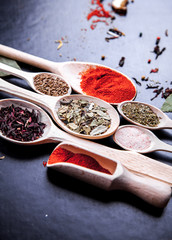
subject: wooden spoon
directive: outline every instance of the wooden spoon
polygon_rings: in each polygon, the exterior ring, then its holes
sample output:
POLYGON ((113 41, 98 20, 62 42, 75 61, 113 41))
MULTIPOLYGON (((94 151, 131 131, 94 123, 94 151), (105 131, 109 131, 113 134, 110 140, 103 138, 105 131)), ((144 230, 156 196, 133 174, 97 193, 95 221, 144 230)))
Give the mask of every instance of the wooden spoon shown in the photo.
POLYGON ((147 153, 155 151, 163 151, 172 152, 172 146, 168 144, 165 143, 157 138, 155 134, 154 134, 149 130, 148 129, 133 125, 122 125, 124 126, 120 126, 116 131, 113 137, 114 140, 118 145, 127 150, 132 150, 141 153, 147 153), (144 141, 146 137, 146 139, 145 148, 142 149, 144 143, 141 141, 143 141, 143 137, 141 140, 141 135, 138 135, 138 132, 142 133, 142 136, 144 135, 144 141), (127 128, 130 130, 139 130, 132 135, 132 131, 130 131, 127 135, 127 128), (121 134, 122 134, 124 138, 127 145, 126 147, 123 140, 123 143, 122 140, 120 138, 121 134), (137 144, 137 147, 132 146, 133 144, 137 144), (139 149, 138 146, 138 142, 139 144, 139 149))
POLYGON ((53 118, 56 123, 66 131, 70 133, 79 137, 90 139, 99 139, 107 137, 113 134, 119 125, 120 120, 117 112, 113 106, 102 100, 97 98, 84 95, 70 95, 66 96, 58 97, 55 98, 47 95, 40 95, 31 91, 18 87, 1 79, 0 80, 0 91, 3 91, 11 94, 12 95, 19 97, 23 99, 28 100, 42 107, 48 111, 53 118), (71 130, 60 120, 57 114, 57 112, 60 106, 60 101, 63 99, 68 100, 73 99, 78 100, 80 99, 84 100, 88 100, 89 102, 93 102, 104 108, 106 108, 111 120, 111 122, 110 126, 107 130, 107 131, 101 134, 97 135, 91 135, 81 134, 71 130))
MULTIPOLYGON (((86 62, 71 62, 73 61, 59 63, 51 61, 38 57, 32 55, 0 44, 0 55, 28 64, 32 65, 41 69, 47 70, 51 72, 55 73, 61 76, 70 83, 70 84, 74 90, 78 93, 84 94, 80 86, 81 79, 79 73, 85 70, 89 67, 101 66, 105 67, 105 66, 98 64, 86 62)), ((130 81, 136 90, 136 88, 134 84, 131 79, 130 80, 127 76, 116 70, 112 69, 112 70, 117 72, 124 76, 130 81)), ((118 104, 116 103, 110 103, 116 105, 118 104)), ((132 100, 136 97, 134 96, 131 100, 132 100)))
POLYGON ((65 162, 60 162, 53 164, 47 164, 47 168, 52 168, 76 178, 84 181, 106 190, 114 190, 118 189, 128 191, 136 195, 142 199, 150 204, 154 205, 154 206, 162 208, 166 206, 171 196, 171 188, 166 184, 153 179, 148 178, 144 178, 131 173, 124 167, 121 164, 118 160, 112 160, 107 157, 103 157, 99 154, 95 153, 95 151, 88 150, 88 148, 77 146, 76 144, 64 142, 57 146, 58 149, 60 147, 66 149, 75 153, 85 154, 92 157, 104 168, 110 171, 112 175, 93 170, 88 168, 71 163, 65 162))
POLYGON ((153 130, 162 129, 172 129, 172 120, 163 112, 158 108, 157 108, 154 106, 146 103, 140 102, 133 101, 135 102, 129 101, 125 101, 121 103, 120 103, 117 108, 118 108, 119 113, 127 120, 130 122, 139 126, 153 130), (158 116, 159 120, 159 124, 157 126, 153 127, 145 125, 138 123, 137 122, 132 120, 125 115, 122 110, 123 105, 127 103, 131 103, 138 104, 140 103, 150 107, 154 113, 158 116))
MULTIPOLYGON (((40 74, 43 74, 43 72, 35 73, 28 72, 19 70, 19 69, 14 68, 8 65, 1 63, 0 64, 0 70, 6 72, 23 79, 27 81, 27 83, 31 86, 33 90, 40 94, 44 94, 43 95, 45 94, 43 93, 36 88, 34 82, 34 77, 35 77, 40 74)), ((62 96, 69 95, 70 95, 72 91, 70 84, 60 76, 56 74, 48 73, 48 74, 58 78, 59 79, 60 79, 67 83, 67 84, 69 88, 67 93, 62 96)))
POLYGON ((40 121, 46 124, 42 137, 38 138, 37 140, 25 142, 17 141, 6 137, 0 132, 0 136, 6 140, 10 141, 10 142, 22 145, 33 145, 49 143, 55 143, 65 141, 69 141, 76 144, 77 146, 81 146, 88 150, 92 151, 94 153, 99 153, 99 156, 106 157, 104 158, 109 158, 113 161, 119 160, 126 168, 132 172, 140 175, 144 177, 150 177, 166 183, 172 186, 172 167, 135 152, 115 149, 90 141, 76 137, 72 135, 61 130, 56 126, 54 124, 46 112, 41 108, 36 105, 26 101, 12 98, 8 99, 0 100, 0 108, 9 106, 13 104, 22 108, 35 109, 40 113, 40 121))

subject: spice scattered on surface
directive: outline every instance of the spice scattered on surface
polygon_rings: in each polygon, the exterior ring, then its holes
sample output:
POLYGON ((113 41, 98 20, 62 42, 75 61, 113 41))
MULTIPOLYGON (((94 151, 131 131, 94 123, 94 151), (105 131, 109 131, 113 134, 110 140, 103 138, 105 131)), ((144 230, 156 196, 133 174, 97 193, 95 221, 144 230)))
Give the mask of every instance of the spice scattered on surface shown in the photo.
POLYGON ((120 145, 125 147, 123 148, 126 148, 130 150, 144 150, 150 147, 151 143, 151 141, 150 137, 141 130, 133 126, 125 126, 127 127, 120 128, 115 134, 115 138, 119 144, 120 145))
POLYGON ((140 31, 139 37, 142 37, 143 35, 142 31, 141 33, 140 31))
POLYGON ((111 174, 108 170, 104 168, 93 158, 92 157, 85 154, 78 153, 74 154, 73 152, 67 150, 60 147, 59 147, 55 149, 50 156, 48 162, 49 165, 61 162, 71 163, 74 164, 84 167, 101 172, 108 174, 111 174))
POLYGON ((136 82, 137 85, 141 86, 142 85, 141 82, 139 82, 135 77, 131 78, 136 82))
POLYGON ((150 73, 156 73, 160 70, 157 68, 153 69, 151 69, 150 73))
POLYGON ((116 39, 122 36, 125 36, 125 34, 116 28, 110 28, 107 33, 107 34, 111 35, 111 37, 107 37, 104 39, 108 42, 110 41, 108 40, 116 39))
POLYGON ((150 64, 151 63, 151 59, 148 59, 148 64, 150 64))
POLYGON ((103 54, 101 57, 101 60, 105 60, 105 56, 103 54))
POLYGON ((159 122, 159 118, 157 115, 148 105, 141 103, 136 103, 132 102, 134 103, 127 103, 123 104, 122 109, 124 115, 133 121, 143 125, 146 126, 154 127, 158 125, 160 121, 159 122))
POLYGON ((151 97, 151 102, 153 100, 160 95, 161 92, 162 94, 163 88, 162 86, 160 89, 155 89, 153 92, 157 94, 152 98, 151 97))
POLYGON ((126 15, 127 11, 127 6, 128 0, 113 0, 112 3, 112 7, 116 13, 123 15, 126 15))
POLYGON ((43 161, 43 166, 46 167, 47 163, 46 161, 43 161))
POLYGON ((172 95, 172 88, 170 89, 171 88, 166 88, 164 92, 162 92, 162 96, 161 97, 166 99, 171 93, 172 95))
POLYGON ((30 111, 26 108, 24 109, 20 107, 16 107, 12 104, 11 106, 7 107, 2 107, 0 110, 0 129, 3 135, 7 136, 9 138, 20 141, 32 141, 37 139, 42 136, 43 132, 44 129, 46 125, 44 123, 40 122, 40 116, 39 112, 34 110, 30 111))
POLYGON ((134 98, 136 93, 136 90, 131 81, 123 75, 111 69, 99 66, 94 67, 96 68, 91 67, 80 73, 81 78, 81 82, 80 85, 83 92, 88 95, 97 97, 106 101, 110 103, 119 103, 126 100, 130 100, 134 98))
POLYGON ((148 81, 149 79, 149 77, 142 76, 141 79, 143 81, 148 81))
POLYGON ((160 39, 162 38, 158 37, 157 36, 155 44, 158 45, 160 41, 160 39))
POLYGON ((108 32, 108 34, 116 34, 121 37, 121 36, 125 36, 125 34, 121 31, 116 28, 110 28, 108 32))
POLYGON ((123 66, 125 62, 125 57, 121 57, 120 61, 119 62, 119 66, 122 67, 123 67, 123 66))
POLYGON ((62 40, 56 40, 55 43, 59 43, 59 44, 57 48, 58 51, 63 45, 63 44, 62 40))
POLYGON ((168 37, 168 30, 166 28, 165 32, 165 36, 168 37))
POLYGON ((34 78, 34 84, 36 89, 41 92, 47 95, 54 96, 62 96, 68 93, 69 87, 67 83, 66 82, 55 75, 47 73, 39 73, 41 74, 37 74, 34 78))
MULTIPOLYGON (((99 18, 108 18, 115 19, 115 17, 111 15, 109 11, 106 11, 103 5, 100 0, 92 0, 91 3, 92 5, 96 5, 96 8, 95 9, 91 9, 91 11, 87 16, 87 20, 89 20, 94 16, 98 17, 99 18)), ((91 26, 90 26, 92 30, 94 30, 98 22, 105 22, 106 26, 108 24, 105 20, 101 20, 100 19, 96 20, 93 20, 91 26)))
POLYGON ((60 120, 71 130, 81 134, 89 135, 93 136, 102 134, 107 131, 110 126, 111 122, 111 119, 108 113, 106 108, 100 106, 93 102, 90 102, 86 100, 74 100, 70 99, 68 102, 61 100, 60 103, 60 108, 59 108, 57 113, 60 120))
POLYGON ((156 45, 154 48, 153 53, 157 54, 156 55, 155 59, 156 59, 166 50, 165 46, 164 49, 163 47, 161 51, 159 45, 156 45))
POLYGON ((159 86, 158 85, 146 84, 146 89, 154 88, 158 88, 159 86))

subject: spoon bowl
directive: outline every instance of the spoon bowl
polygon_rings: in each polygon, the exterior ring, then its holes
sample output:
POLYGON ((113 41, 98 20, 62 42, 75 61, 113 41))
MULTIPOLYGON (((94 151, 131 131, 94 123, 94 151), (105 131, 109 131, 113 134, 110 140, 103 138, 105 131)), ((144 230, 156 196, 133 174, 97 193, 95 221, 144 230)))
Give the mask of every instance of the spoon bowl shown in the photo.
MULTIPOLYGON (((55 62, 44 59, 24 52, 5 46, 0 44, 0 55, 5 56, 12 59, 32 65, 41 69, 43 69, 53 73, 57 74, 69 82, 74 91, 81 94, 85 94, 80 87, 81 77, 80 72, 84 71, 90 67, 94 67, 99 66, 107 68, 112 70, 118 73, 123 76, 128 80, 126 81, 130 81, 135 90, 135 97, 134 95, 132 99, 125 99, 128 100, 133 100, 136 96, 136 88, 134 84, 131 79, 122 73, 118 71, 100 64, 93 63, 87 62, 74 62, 70 61, 66 62, 55 62)), ((110 104, 116 105, 120 102, 113 102, 110 104)))
POLYGON ((160 208, 165 207, 171 196, 171 188, 166 184, 153 179, 146 178, 146 179, 131 173, 124 167, 122 166, 120 162, 116 159, 112 161, 109 157, 102 157, 102 155, 95 153, 95 151, 88 150, 88 148, 78 146, 75 144, 67 142, 63 142, 54 149, 59 148, 59 147, 70 151, 76 153, 85 154, 93 158, 104 168, 108 170, 111 174, 104 173, 81 166, 72 163, 64 162, 60 162, 52 164, 47 163, 47 168, 52 168, 56 170, 64 173, 98 187, 108 191, 118 189, 128 191, 136 195, 141 198, 148 203, 160 208))
POLYGON ((68 132, 78 137, 90 139, 99 139, 107 137, 113 134, 119 125, 120 120, 117 112, 114 108, 113 106, 102 100, 97 98, 84 95, 70 95, 59 97, 53 98, 50 96, 40 95, 36 93, 30 91, 16 86, 1 79, 0 80, 0 91, 3 91, 11 94, 12 95, 19 97, 23 99, 28 100, 42 107, 48 111, 53 118, 55 122, 67 132, 68 132), (107 130, 107 131, 101 134, 97 135, 91 135, 81 134, 71 130, 60 120, 57 114, 58 109, 60 105, 60 101, 64 99, 68 100, 72 99, 79 100, 77 99, 86 100, 90 103, 95 103, 99 105, 99 106, 107 109, 107 113, 109 114, 111 121, 110 127, 107 130))
POLYGON ((146 128, 151 130, 164 129, 172 129, 172 120, 163 112, 158 108, 152 105, 146 103, 135 101, 134 102, 130 101, 125 101, 121 103, 120 103, 117 108, 120 114, 128 121, 132 123, 141 127, 146 128), (124 104, 126 104, 127 103, 138 104, 142 104, 146 106, 149 106, 154 113, 158 116, 159 120, 159 122, 157 126, 153 127, 146 125, 144 125, 132 120, 126 116, 123 112, 122 108, 124 104))
MULTIPOLYGON (((1 63, 0 64, 0 70, 6 72, 23 79, 29 84, 34 91, 40 94, 44 95, 45 93, 42 92, 37 89, 34 82, 34 78, 39 75, 42 74, 47 74, 55 78, 57 78, 62 81, 66 83, 68 87, 68 89, 67 93, 64 93, 63 96, 68 95, 70 95, 72 91, 72 89, 70 85, 63 77, 56 74, 50 73, 41 72, 37 73, 23 71, 12 67, 8 65, 1 63)), ((57 96, 53 96, 51 97, 55 97, 57 96)))
POLYGON ((149 130, 148 129, 133 125, 125 125, 118 127, 118 128, 113 136, 113 140, 121 147, 126 150, 130 150, 141 153, 147 153, 155 151, 165 151, 172 152, 172 146, 163 142, 157 138, 155 134, 154 134, 149 130))
POLYGON ((0 132, 0 136, 6 140, 11 142, 14 143, 25 145, 30 145, 39 144, 41 140, 42 141, 47 138, 48 134, 50 131, 52 124, 52 122, 50 118, 46 112, 41 109, 41 108, 36 105, 29 102, 22 100, 16 99, 10 98, 12 99, 6 99, 0 100, 0 109, 3 108, 11 106, 13 103, 14 107, 19 107, 23 109, 27 109, 26 108, 30 111, 35 110, 39 115, 40 122, 42 122, 46 124, 46 126, 42 135, 42 136, 35 140, 31 141, 20 141, 12 139, 2 134, 1 130, 0 132))

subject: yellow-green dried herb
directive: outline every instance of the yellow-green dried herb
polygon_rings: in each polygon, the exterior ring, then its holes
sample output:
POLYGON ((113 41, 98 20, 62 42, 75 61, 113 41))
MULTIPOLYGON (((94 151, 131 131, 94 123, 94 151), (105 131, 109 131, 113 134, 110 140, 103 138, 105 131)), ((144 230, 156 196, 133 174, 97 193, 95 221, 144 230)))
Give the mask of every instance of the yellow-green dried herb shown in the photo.
POLYGON ((134 103, 127 103, 123 104, 122 109, 124 115, 133 121, 146 126, 154 127, 158 125, 160 121, 159 122, 159 118, 157 115, 148 105, 140 103, 136 103, 132 102, 134 103))
POLYGON ((107 131, 110 126, 111 122, 111 119, 108 113, 106 108, 100 106, 93 102, 88 102, 90 101, 80 99, 78 100, 71 100, 73 99, 67 100, 64 99, 60 101, 60 108, 59 108, 57 113, 60 120, 64 123, 65 123, 68 128, 78 133, 92 136, 99 135, 107 131))

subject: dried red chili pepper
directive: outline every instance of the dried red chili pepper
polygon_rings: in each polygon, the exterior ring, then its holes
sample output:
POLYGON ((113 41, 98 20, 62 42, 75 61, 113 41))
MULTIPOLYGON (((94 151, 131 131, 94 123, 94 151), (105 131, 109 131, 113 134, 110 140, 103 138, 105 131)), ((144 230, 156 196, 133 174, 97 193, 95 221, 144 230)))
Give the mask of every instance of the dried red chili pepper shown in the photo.
POLYGON ((150 73, 156 73, 160 70, 157 68, 153 69, 151 69, 150 73))

